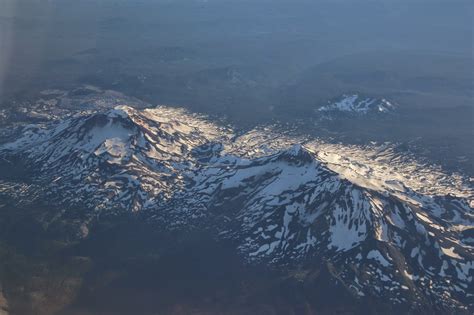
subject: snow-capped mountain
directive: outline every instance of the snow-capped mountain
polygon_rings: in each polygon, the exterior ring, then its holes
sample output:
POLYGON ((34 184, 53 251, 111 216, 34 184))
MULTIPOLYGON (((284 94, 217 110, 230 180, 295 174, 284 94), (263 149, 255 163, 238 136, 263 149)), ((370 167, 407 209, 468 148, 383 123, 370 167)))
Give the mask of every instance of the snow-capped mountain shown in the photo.
POLYGON ((199 184, 194 187, 193 194, 213 219, 220 218, 217 224, 220 236, 237 242, 239 251, 250 261, 263 261, 270 264, 289 265, 306 262, 330 261, 338 279, 354 294, 360 296, 377 296, 390 299, 392 303, 407 303, 425 309, 428 300, 435 300, 439 308, 462 308, 474 301, 472 279, 474 268, 472 247, 460 241, 460 221, 464 227, 472 226, 472 215, 470 207, 463 199, 450 196, 438 197, 434 200, 406 189, 405 194, 397 192, 360 186, 328 168, 325 163, 318 161, 315 154, 297 145, 278 153, 252 160, 224 157, 196 176, 199 184), (452 216, 444 217, 449 212, 452 216))
POLYGON ((331 115, 335 114, 342 115, 357 115, 380 114, 386 114, 394 111, 395 107, 392 103, 385 99, 384 98, 380 99, 362 96, 358 94, 349 94, 347 95, 343 95, 339 98, 335 100, 327 103, 328 104, 318 108, 317 111, 322 114, 325 114, 325 117, 329 117, 326 115, 331 115))
POLYGON ((358 299, 373 298, 395 305, 405 305, 411 310, 467 312, 474 306, 473 284, 474 268, 472 189, 463 179, 426 166, 414 164, 407 158, 382 147, 356 149, 342 145, 336 146, 312 140, 295 138, 270 128, 249 131, 238 136, 229 128, 220 126, 203 117, 167 107, 139 110, 124 106, 111 109, 77 115, 44 125, 28 126, 18 139, 0 146, 1 164, 21 162, 28 167, 28 190, 13 189, 19 183, 8 180, 0 181, 0 193, 24 201, 26 194, 61 207, 60 217, 68 211, 83 211, 88 225, 98 216, 140 213, 147 220, 169 230, 204 228, 221 240, 230 242, 248 263, 263 263, 278 268, 310 268, 326 263, 333 280, 342 285, 348 293, 358 299))
POLYGON ((170 198, 174 191, 184 184, 179 171, 194 164, 191 154, 194 149, 223 134, 213 126, 195 116, 181 123, 179 112, 171 112, 166 108, 149 109, 140 111, 126 106, 118 106, 113 109, 84 116, 80 115, 45 126, 30 126, 25 129, 22 137, 15 141, 2 146, 2 157, 7 160, 11 157, 26 159, 35 183, 47 186, 47 198, 62 204, 85 207, 96 212, 106 209, 137 211, 157 198, 163 200, 170 198))

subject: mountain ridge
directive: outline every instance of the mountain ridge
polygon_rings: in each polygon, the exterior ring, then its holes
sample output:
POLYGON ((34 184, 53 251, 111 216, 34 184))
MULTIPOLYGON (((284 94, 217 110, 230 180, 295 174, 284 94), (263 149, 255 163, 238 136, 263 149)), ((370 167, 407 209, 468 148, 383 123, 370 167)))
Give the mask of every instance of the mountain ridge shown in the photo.
MULTIPOLYGON (((204 228, 211 231, 217 239, 231 241, 237 251, 249 264, 262 263, 279 268, 298 268, 330 261, 332 273, 349 294, 359 299, 366 297, 388 300, 392 305, 409 305, 413 308, 466 311, 473 306, 474 249, 461 233, 473 225, 473 218, 468 189, 454 193, 438 190, 435 195, 410 188, 408 179, 394 180, 375 173, 379 166, 351 161, 324 150, 313 150, 310 142, 288 146, 286 141, 264 141, 255 147, 251 141, 259 141, 259 134, 248 133, 235 138, 229 128, 219 126, 204 118, 186 112, 165 107, 139 110, 123 105, 104 111, 79 115, 45 126, 29 126, 18 140, 0 146, 0 156, 3 161, 15 158, 35 167, 30 176, 36 186, 29 186, 40 201, 59 205, 64 208, 50 220, 66 220, 81 208, 82 221, 77 238, 86 238, 96 219, 137 213, 151 223, 170 231, 204 228), (268 146, 282 144, 283 148, 275 150, 268 146)), ((8 181, 3 181, 0 193, 17 200, 24 198, 8 181)), ((263 130, 263 137, 269 137, 273 130, 263 130)), ((400 158, 392 155, 392 161, 400 158)))

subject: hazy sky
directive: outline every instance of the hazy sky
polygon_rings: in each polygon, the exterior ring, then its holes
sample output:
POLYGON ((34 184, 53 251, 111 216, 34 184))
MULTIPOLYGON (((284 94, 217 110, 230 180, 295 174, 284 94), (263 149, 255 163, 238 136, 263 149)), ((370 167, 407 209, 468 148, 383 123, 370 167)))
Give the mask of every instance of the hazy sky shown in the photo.
POLYGON ((41 77, 45 64, 52 60, 70 58, 73 54, 89 49, 100 49, 102 54, 114 58, 131 59, 136 51, 143 51, 157 45, 179 47, 199 54, 201 65, 233 65, 264 66, 270 64, 288 74, 288 79, 307 68, 338 57, 354 53, 379 50, 398 51, 422 51, 434 53, 472 55, 473 40, 472 19, 473 6, 471 1, 272 1, 160 1, 156 0, 134 1, 91 0, 87 1, 57 0, 46 1, 32 0, 2 0, 0 6, 0 94, 11 91, 41 77))

